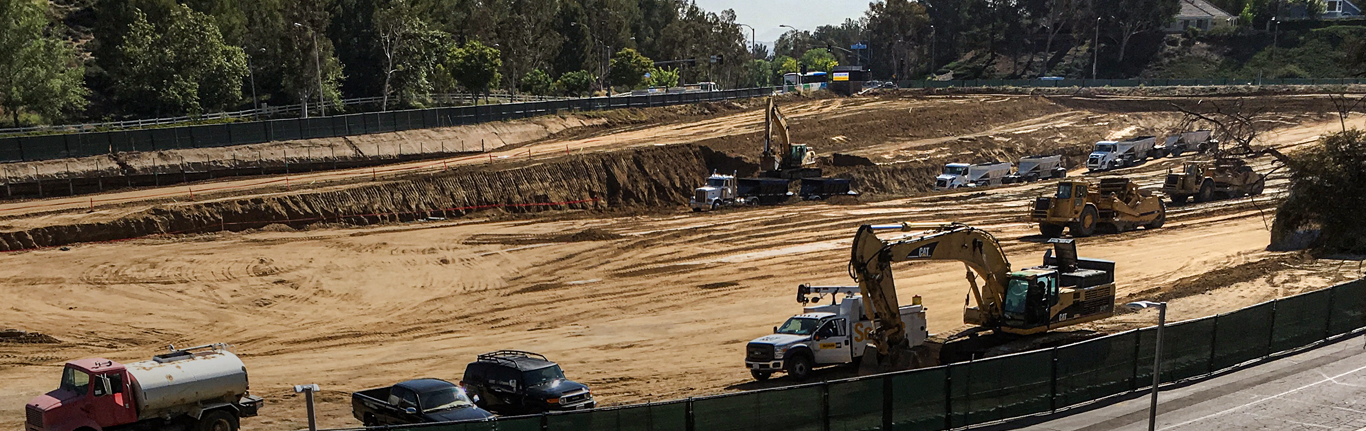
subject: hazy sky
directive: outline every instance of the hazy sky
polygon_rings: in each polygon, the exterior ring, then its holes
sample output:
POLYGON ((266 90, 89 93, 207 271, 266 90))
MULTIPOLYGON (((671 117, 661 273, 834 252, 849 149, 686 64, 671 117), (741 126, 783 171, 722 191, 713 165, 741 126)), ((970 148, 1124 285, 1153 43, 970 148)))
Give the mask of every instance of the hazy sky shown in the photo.
MULTIPOLYGON (((870 0, 696 0, 697 5, 711 12, 719 12, 726 9, 733 9, 737 16, 737 22, 751 25, 757 31, 756 39, 772 48, 772 42, 789 29, 778 27, 784 24, 809 31, 821 25, 842 23, 846 18, 859 18, 867 10, 870 0)), ((749 29, 742 27, 747 38, 751 35, 749 29)))

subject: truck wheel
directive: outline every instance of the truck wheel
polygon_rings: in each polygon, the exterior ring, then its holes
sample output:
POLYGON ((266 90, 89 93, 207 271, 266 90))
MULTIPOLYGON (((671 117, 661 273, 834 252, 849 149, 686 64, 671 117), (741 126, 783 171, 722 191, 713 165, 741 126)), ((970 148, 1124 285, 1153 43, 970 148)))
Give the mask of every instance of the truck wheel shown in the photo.
POLYGON ((789 360, 787 366, 787 373, 796 380, 803 381, 809 378, 811 374, 814 362, 809 353, 800 353, 789 360))
POLYGON ((1214 197, 1214 188, 1213 181, 1208 181, 1203 182, 1198 194, 1196 198, 1196 203, 1207 202, 1212 201, 1214 197))
POLYGON ((366 414, 362 422, 365 427, 374 427, 380 425, 373 415, 369 414, 366 414))
POLYGON ((768 380, 771 376, 773 372, 767 371, 750 370, 751 374, 753 378, 757 381, 764 381, 768 380))
POLYGON ((1086 237, 1094 235, 1098 219, 1098 213, 1095 207, 1088 205, 1083 210, 1078 219, 1079 220, 1070 227, 1070 232, 1073 237, 1086 237))
POLYGON ((710 207, 712 211, 714 211, 718 210, 720 206, 720 202, 718 201, 713 201, 710 207))
POLYGON ((215 410, 204 414, 200 419, 196 426, 196 431, 237 431, 239 425, 237 417, 223 410, 215 410))
POLYGON ((1064 230, 1064 226, 1045 223, 1040 223, 1040 233, 1046 238, 1056 238, 1061 236, 1064 230))
POLYGON ((1174 157, 1180 157, 1182 153, 1182 151, 1180 148, 1176 148, 1171 151, 1171 156, 1174 157))
POLYGON ((1145 225, 1145 228, 1150 230, 1155 229, 1161 228, 1165 222, 1166 204, 1159 199, 1159 203, 1160 207, 1157 217, 1152 221, 1145 225))
POLYGON ((1253 185, 1251 189, 1250 194, 1254 196, 1262 194, 1264 192, 1265 182, 1265 178, 1259 178, 1253 185))

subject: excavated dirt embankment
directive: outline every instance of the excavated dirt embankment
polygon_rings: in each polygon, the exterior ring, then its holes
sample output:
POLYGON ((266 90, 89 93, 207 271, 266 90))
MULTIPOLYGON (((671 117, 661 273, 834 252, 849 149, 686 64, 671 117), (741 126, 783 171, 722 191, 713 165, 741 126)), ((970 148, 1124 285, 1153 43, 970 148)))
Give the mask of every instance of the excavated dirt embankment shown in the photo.
POLYGON ((279 223, 299 228, 314 223, 369 224, 439 217, 456 217, 479 211, 494 209, 509 212, 530 212, 570 209, 597 209, 639 206, 675 206, 687 203, 692 189, 700 185, 707 172, 709 158, 723 165, 727 157, 698 146, 679 145, 618 152, 565 157, 548 163, 532 164, 501 170, 470 168, 336 190, 217 201, 148 209, 112 221, 53 226, 0 233, 0 250, 12 251, 84 242, 111 241, 161 234, 246 230, 279 223))

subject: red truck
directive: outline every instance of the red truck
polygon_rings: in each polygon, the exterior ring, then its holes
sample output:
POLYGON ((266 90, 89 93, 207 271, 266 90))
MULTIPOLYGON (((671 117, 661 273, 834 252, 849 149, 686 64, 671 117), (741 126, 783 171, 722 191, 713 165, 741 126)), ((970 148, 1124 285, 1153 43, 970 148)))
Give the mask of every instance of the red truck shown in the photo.
POLYGON ((101 358, 72 361, 65 364, 59 388, 30 400, 26 407, 26 431, 102 431, 111 430, 162 431, 237 431, 240 418, 255 416, 263 402, 261 398, 249 394, 246 367, 223 343, 169 351, 148 361, 124 364, 101 358))

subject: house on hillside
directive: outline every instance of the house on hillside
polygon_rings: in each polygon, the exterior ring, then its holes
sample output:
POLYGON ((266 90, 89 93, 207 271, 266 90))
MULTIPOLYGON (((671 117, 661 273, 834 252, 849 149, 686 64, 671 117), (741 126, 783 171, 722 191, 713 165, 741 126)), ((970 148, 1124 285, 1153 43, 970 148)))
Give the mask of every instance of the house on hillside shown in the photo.
MULTIPOLYGON (((1324 12, 1316 17, 1318 19, 1333 19, 1355 17, 1362 15, 1362 9, 1351 0, 1324 0, 1325 5, 1324 12)), ((1296 19, 1309 19, 1310 17, 1302 4, 1295 4, 1290 6, 1290 10, 1286 18, 1291 20, 1296 19)))
POLYGON ((1217 27, 1236 25, 1237 17, 1214 6, 1205 0, 1181 0, 1181 9, 1172 22, 1163 30, 1167 33, 1181 33, 1190 28, 1195 28, 1206 32, 1217 27))

